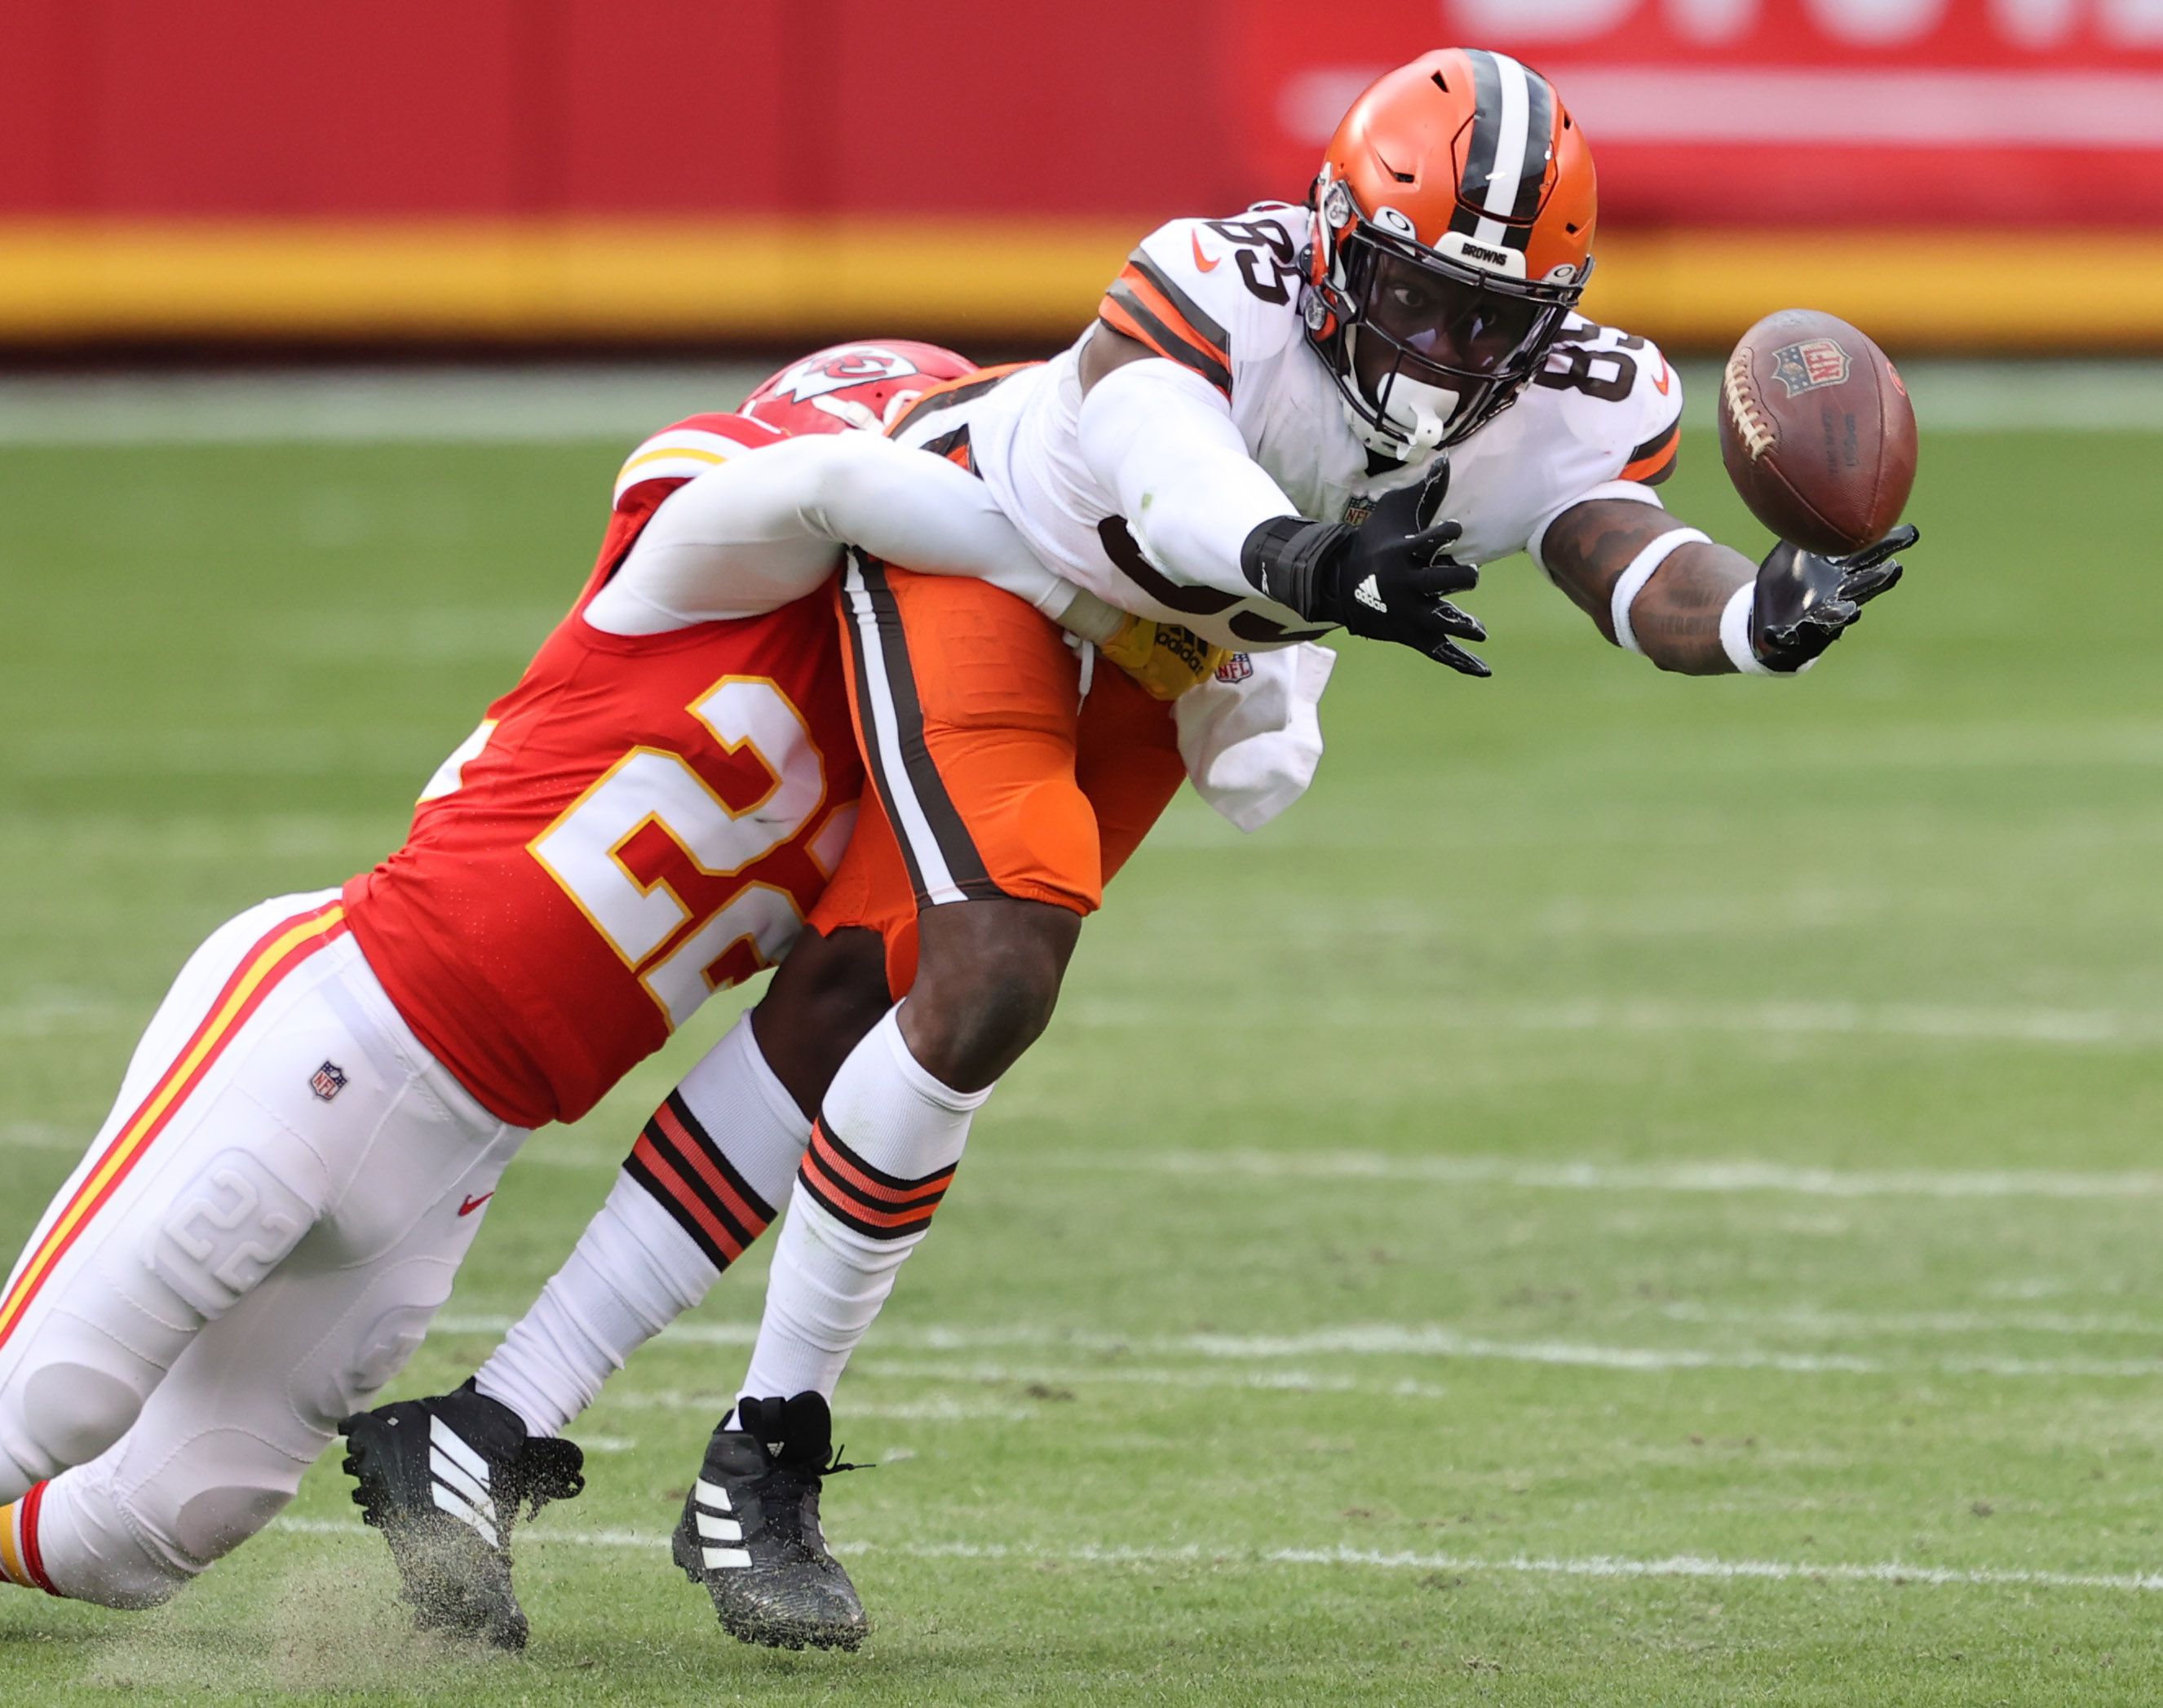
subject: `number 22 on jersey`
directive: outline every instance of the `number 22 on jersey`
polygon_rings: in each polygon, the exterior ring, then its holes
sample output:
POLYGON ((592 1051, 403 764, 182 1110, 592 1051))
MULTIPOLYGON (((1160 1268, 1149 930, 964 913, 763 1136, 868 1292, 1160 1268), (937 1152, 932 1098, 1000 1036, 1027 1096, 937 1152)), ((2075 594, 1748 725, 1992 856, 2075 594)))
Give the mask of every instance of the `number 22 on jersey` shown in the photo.
MULTIPOLYGON (((789 893, 770 883, 730 880, 798 836, 825 804, 827 784, 820 755, 801 713, 771 678, 731 676, 711 686, 687 708, 726 755, 748 752, 765 771, 768 787, 746 806, 732 806, 684 754, 651 746, 636 746, 619 759, 527 845, 529 852, 636 978, 675 1029, 713 993, 774 963, 801 929, 801 913, 789 893)), ((846 815, 835 815, 816 840, 820 844, 846 839, 846 815)), ((814 848, 820 864, 830 869, 839 846, 814 848)), ((486 742, 480 741, 452 757, 469 762, 486 742)))

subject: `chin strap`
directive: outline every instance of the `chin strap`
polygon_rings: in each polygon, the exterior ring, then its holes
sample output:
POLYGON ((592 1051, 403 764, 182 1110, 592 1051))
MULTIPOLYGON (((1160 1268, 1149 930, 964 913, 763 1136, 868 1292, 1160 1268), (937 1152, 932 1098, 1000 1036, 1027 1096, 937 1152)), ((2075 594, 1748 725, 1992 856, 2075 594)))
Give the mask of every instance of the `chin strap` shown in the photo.
POLYGON ((1412 409, 1418 426, 1406 443, 1408 453, 1402 460, 1410 461, 1440 445, 1446 430, 1447 422, 1429 410, 1415 403, 1412 409))
MULTIPOLYGON (((1339 386, 1341 408, 1353 432, 1365 448, 1401 463, 1411 462, 1442 445, 1449 421, 1416 399, 1408 399, 1398 407, 1410 413, 1415 423, 1409 433, 1391 425, 1392 410, 1365 400, 1375 417, 1370 419, 1354 402, 1350 391, 1361 389, 1355 376, 1339 386)), ((1343 351, 1349 375, 1356 376, 1357 325, 1348 325, 1343 332, 1343 351)))
POLYGON ((1349 397, 1340 395, 1340 406, 1346 422, 1354 434, 1366 448, 1399 464, 1413 462, 1441 445, 1448 427, 1444 419, 1417 403, 1411 406, 1418 424, 1409 435, 1377 425, 1363 414, 1349 397))

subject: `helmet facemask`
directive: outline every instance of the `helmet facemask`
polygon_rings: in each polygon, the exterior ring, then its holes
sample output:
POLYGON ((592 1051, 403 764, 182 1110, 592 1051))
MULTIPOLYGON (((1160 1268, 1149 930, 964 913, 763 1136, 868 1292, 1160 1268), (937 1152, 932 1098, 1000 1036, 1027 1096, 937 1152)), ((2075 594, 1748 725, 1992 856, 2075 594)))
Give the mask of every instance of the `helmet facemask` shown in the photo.
POLYGON ((1317 184, 1317 250, 1310 267, 1305 314, 1309 338, 1333 370, 1351 429, 1370 448, 1401 462, 1462 441, 1514 401, 1537 374, 1582 293, 1590 264, 1567 281, 1520 279, 1419 243, 1405 217, 1389 208, 1370 218, 1342 181, 1317 184))

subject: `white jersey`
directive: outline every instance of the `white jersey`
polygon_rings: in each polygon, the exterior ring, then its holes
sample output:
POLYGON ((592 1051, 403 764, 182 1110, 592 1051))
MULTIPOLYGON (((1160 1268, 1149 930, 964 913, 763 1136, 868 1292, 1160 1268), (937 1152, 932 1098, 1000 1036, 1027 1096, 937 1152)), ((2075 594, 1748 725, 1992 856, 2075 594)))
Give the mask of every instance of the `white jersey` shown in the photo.
MULTIPOLYGON (((1358 522, 1380 494, 1425 478, 1428 461, 1404 465, 1375 461, 1348 425, 1333 375, 1304 335, 1296 255, 1307 236, 1304 209, 1265 202, 1230 220, 1175 220, 1144 239, 1100 306, 1102 321, 1200 375, 1223 393, 1249 453, 1308 519, 1358 522)), ((1216 643, 1254 651, 1320 633, 1258 595, 1186 585, 1143 556, 1108 490, 1083 461, 1079 438, 1081 340, 1046 364, 927 398, 899 430, 904 441, 942 450, 972 466, 1033 549, 1059 574, 1130 612, 1185 623, 1216 643)), ((1452 476, 1444 511, 1464 529, 1455 556, 1478 565, 1524 550, 1538 529, 1560 511, 1621 479, 1653 485, 1673 468, 1682 401, 1679 380, 1650 343, 1573 317, 1542 374, 1514 404, 1450 451, 1452 476)))

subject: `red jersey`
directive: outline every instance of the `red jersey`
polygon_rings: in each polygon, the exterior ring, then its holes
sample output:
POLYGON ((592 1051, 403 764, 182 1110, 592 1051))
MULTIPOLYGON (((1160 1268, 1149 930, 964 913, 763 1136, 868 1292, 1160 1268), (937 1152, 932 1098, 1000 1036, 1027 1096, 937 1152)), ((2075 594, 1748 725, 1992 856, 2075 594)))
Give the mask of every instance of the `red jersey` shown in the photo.
POLYGON ((765 615, 630 637, 596 630, 584 615, 666 495, 704 468, 786 436, 742 416, 696 417, 647 441, 626 465, 600 558, 579 600, 523 674, 424 791, 406 846, 343 888, 348 920, 371 967, 422 1042, 499 1119, 525 1128, 579 1118, 712 994, 775 962, 793 939, 846 846, 862 778, 842 682, 830 598, 823 592, 765 615))

